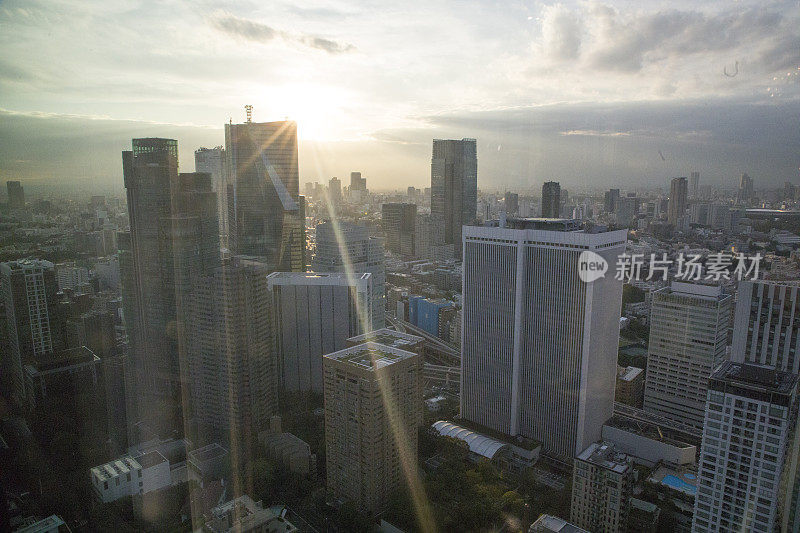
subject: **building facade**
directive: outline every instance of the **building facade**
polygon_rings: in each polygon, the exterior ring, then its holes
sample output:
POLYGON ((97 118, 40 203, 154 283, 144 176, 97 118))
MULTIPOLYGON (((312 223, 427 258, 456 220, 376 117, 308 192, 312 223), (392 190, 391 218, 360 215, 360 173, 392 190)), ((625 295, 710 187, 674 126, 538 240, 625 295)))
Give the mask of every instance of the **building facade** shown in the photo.
POLYGON ((797 487, 798 457, 797 412, 797 375, 754 365, 726 361, 716 369, 710 378, 692 528, 693 533, 725 531, 754 531, 758 532, 797 531, 800 527, 797 487))
POLYGON ((545 182, 542 187, 541 218, 560 218, 561 204, 561 188, 559 182, 545 182))
POLYGON ((228 225, 228 192, 227 163, 225 150, 221 145, 214 148, 206 148, 202 147, 195 151, 195 171, 211 174, 212 187, 213 191, 217 193, 217 207, 219 226, 219 232, 222 243, 227 245, 228 225))
POLYGON ((323 385, 322 355, 345 348, 347 339, 370 329, 372 308, 372 286, 370 273, 357 274, 351 277, 344 273, 294 273, 276 272, 267 277, 273 311, 273 327, 277 361, 279 366, 280 387, 288 391, 322 393, 323 385))
POLYGON ((739 282, 733 333, 732 360, 769 366, 779 370, 800 374, 800 282, 759 280, 739 282))
POLYGON ((382 223, 386 250, 405 257, 414 257, 416 253, 415 239, 416 231, 417 205, 410 203, 384 203, 382 207, 382 223))
POLYGON ((372 288, 372 329, 381 329, 385 323, 385 264, 383 238, 370 237, 368 227, 344 222, 336 222, 328 220, 316 225, 316 253, 312 261, 312 270, 318 273, 343 272, 350 276, 367 272, 371 274, 372 288))
POLYGON ((324 391, 327 489, 338 500, 355 502, 359 509, 372 515, 377 515, 384 511, 393 493, 406 484, 409 476, 416 475, 417 430, 422 421, 422 391, 421 358, 417 354, 381 344, 365 343, 326 355, 323 360, 325 385, 324 391))
POLYGON ((574 463, 570 520, 574 525, 596 533, 617 533, 626 529, 628 517, 628 506, 633 484, 633 468, 630 460, 626 455, 617 451, 612 444, 603 442, 592 444, 577 457, 574 463))
POLYGON ((650 320, 650 333, 644 402, 644 410, 662 416, 674 421, 692 425, 698 430, 702 430, 705 410, 705 402, 708 379, 714 369, 726 356, 727 338, 733 300, 732 296, 723 294, 721 287, 675 282, 653 293, 650 320))
POLYGON ((668 223, 674 225, 678 225, 685 214, 687 206, 688 190, 687 177, 672 178, 670 188, 670 192, 667 217, 668 223))
POLYGON ((477 210, 477 143, 475 139, 466 138, 458 140, 433 139, 431 170, 431 214, 444 228, 444 244, 452 244, 456 257, 461 256, 462 234, 462 226, 473 224, 476 218, 477 210))
POLYGON ((612 266, 624 248, 627 237, 626 230, 595 233, 582 231, 576 221, 552 219, 510 219, 505 227, 467 227, 464 234, 463 293, 461 344, 461 415, 472 422, 512 436, 520 435, 543 442, 544 450, 570 460, 600 438, 602 425, 613 413, 622 285, 610 274, 588 283, 581 280, 579 266, 583 252, 590 252, 612 266))

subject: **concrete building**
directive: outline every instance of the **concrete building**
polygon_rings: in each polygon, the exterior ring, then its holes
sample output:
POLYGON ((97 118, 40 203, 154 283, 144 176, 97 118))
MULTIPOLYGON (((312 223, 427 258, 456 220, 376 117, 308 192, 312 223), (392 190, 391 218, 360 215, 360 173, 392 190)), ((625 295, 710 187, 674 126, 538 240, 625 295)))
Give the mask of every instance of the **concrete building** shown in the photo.
POLYGON ((602 441, 613 443, 617 450, 628 455, 636 463, 651 467, 661 463, 671 468, 679 468, 696 465, 697 446, 686 442, 677 432, 658 425, 616 415, 607 421, 602 430, 602 441))
POLYGON ((291 433, 281 431, 281 422, 279 416, 273 416, 271 422, 269 430, 261 432, 258 437, 259 443, 264 449, 268 458, 279 463, 287 470, 305 477, 315 477, 317 472, 317 460, 316 455, 311 453, 309 444, 291 433))
POLYGON ((56 276, 59 290, 70 289, 74 289, 81 285, 85 284, 89 282, 89 273, 87 268, 79 266, 73 261, 56 264, 55 267, 56 276))
POLYGON ((405 470, 404 465, 416 465, 417 430, 422 421, 422 388, 421 359, 417 354, 375 343, 366 343, 326 355, 323 362, 325 381, 324 391, 327 487, 331 494, 339 500, 353 502, 363 511, 376 516, 384 511, 393 493, 408 482, 406 475, 416 475, 405 470))
POLYGON ((572 495, 570 519, 575 525, 596 533, 615 533, 623 530, 627 527, 628 509, 628 502, 631 495, 633 479, 633 468, 629 458, 615 449, 611 443, 593 443, 576 458, 573 472, 572 495))
POLYGON ((422 296, 409 296, 409 322, 433 335, 439 336, 440 313, 444 309, 452 307, 452 302, 444 300, 436 300, 420 297, 422 296))
POLYGON ((445 238, 444 225, 434 215, 418 214, 415 227, 415 253, 418 259, 429 259, 433 261, 445 261, 454 258, 455 249, 454 244, 445 244, 445 238))
POLYGON ((221 145, 214 148, 207 148, 201 147, 195 151, 195 172, 207 173, 211 175, 212 187, 213 191, 217 193, 217 206, 220 240, 223 245, 227 245, 228 225, 229 220, 228 205, 228 184, 226 158, 225 150, 221 145))
POLYGON ((672 282, 671 286, 663 288, 653 293, 651 308, 648 360, 644 402, 644 410, 678 422, 689 424, 700 430, 703 426, 707 381, 713 370, 725 357, 729 324, 733 299, 730 295, 723 294, 721 287, 677 282, 672 282))
POLYGON ((604 211, 607 213, 612 213, 616 212, 617 201, 620 199, 620 189, 611 189, 605 192, 604 197, 604 211))
POLYGON ((198 482, 202 488, 209 481, 219 480, 229 478, 231 461, 229 451, 217 442, 213 442, 202 447, 189 451, 187 455, 187 477, 198 482))
POLYGON ((627 404, 641 409, 644 400, 645 374, 643 369, 630 366, 628 367, 618 367, 616 383, 615 397, 615 401, 627 404))
POLYGON ((25 406, 27 401, 23 368, 27 364, 34 363, 59 351, 64 347, 63 338, 63 322, 57 306, 56 294, 58 289, 53 264, 47 261, 25 260, 0 263, 0 301, 4 302, 5 314, 6 337, 9 350, 0 360, 2 365, 0 378, 5 389, 11 393, 11 400, 19 406, 25 406))
POLYGON ((362 172, 351 172, 350 177, 350 191, 367 191, 366 178, 362 178, 362 172))
POLYGON ((798 455, 797 414, 797 374, 774 370, 760 366, 726 361, 716 369, 710 378, 692 529, 694 533, 718 531, 798 531, 800 527, 800 502, 798 498, 798 455))
POLYGON ((106 503, 130 496, 144 494, 171 486, 171 480, 169 463, 165 457, 157 451, 151 451, 135 458, 128 455, 124 456, 105 464, 90 469, 90 476, 95 495, 102 503, 106 503))
POLYGON ((511 192, 506 192, 504 196, 504 209, 507 215, 512 216, 517 216, 519 213, 519 194, 511 192))
POLYGON ((736 362, 766 365, 779 370, 800 374, 800 281, 777 281, 759 280, 739 282, 734 322, 731 360, 736 362))
POLYGON ((89 409, 98 395, 98 383, 101 359, 86 347, 78 347, 48 354, 37 358, 24 366, 23 370, 25 382, 26 400, 25 407, 31 412, 36 406, 51 403, 64 403, 79 410, 89 409), (86 398, 90 405, 79 405, 78 397, 86 398))
POLYGON ((621 530, 630 533, 658 533, 658 528, 661 509, 655 504, 635 498, 630 498, 627 527, 621 530))
POLYGON ((561 202, 561 190, 559 182, 544 182, 542 189, 542 193, 541 214, 542 218, 560 218, 561 202))
POLYGON ((210 516, 203 529, 209 533, 293 533, 300 531, 284 517, 282 513, 278 513, 270 508, 265 509, 260 501, 255 503, 249 495, 244 495, 213 508, 210 516))
POLYGON ((544 450, 570 460, 601 437, 602 424, 613 414, 622 284, 610 274, 587 283, 581 280, 578 269, 583 252, 591 252, 610 265, 616 264, 617 255, 624 250, 628 234, 625 230, 595 233, 581 230, 577 221, 557 219, 509 219, 505 227, 466 227, 464 231, 463 320, 461 347, 461 413, 464 418, 482 426, 513 436, 519 435, 542 442, 544 450))
POLYGON ((259 257, 275 271, 304 271, 306 266, 305 247, 305 198, 299 195, 299 178, 297 136, 297 124, 292 121, 283 121, 260 123, 251 122, 248 117, 248 122, 241 124, 225 124, 225 149, 226 163, 233 203, 231 210, 229 198, 228 246, 233 253, 259 257))
POLYGON ((634 196, 627 196, 616 199, 616 221, 619 226, 628 227, 635 223, 638 215, 641 203, 641 199, 634 196))
POLYGON ((754 185, 753 180, 746 172, 741 175, 737 198, 737 205, 748 205, 754 197, 754 185))
POLYGON ((274 339, 281 386, 284 390, 322 393, 323 384, 322 355, 345 348, 347 339, 370 328, 372 321, 372 275, 368 273, 355 274, 351 277, 344 273, 296 273, 276 272, 266 277, 272 298, 274 339))
POLYGON ((415 257, 416 253, 415 239, 416 231, 417 205, 412 203, 384 203, 382 207, 382 225, 385 238, 386 250, 405 257, 415 257))
POLYGON ((433 139, 431 167, 431 214, 444 228, 444 244, 453 245, 455 257, 461 256, 462 236, 462 226, 474 224, 477 212, 477 140, 465 138, 460 140, 433 139))
POLYGON ((689 185, 689 189, 690 197, 696 200, 699 196, 699 191, 700 173, 697 171, 692 171, 690 175, 689 185))
POLYGON ((312 271, 319 273, 343 272, 349 275, 355 275, 367 272, 371 274, 372 290, 372 329, 382 329, 385 323, 385 271, 384 244, 382 238, 370 237, 368 227, 342 222, 323 221, 316 227, 316 253, 312 261, 312 271))
POLYGON ((668 207, 667 220, 669 224, 675 226, 679 225, 685 214, 687 206, 688 188, 687 177, 680 177, 671 179, 669 202, 668 207))
POLYGON ((375 343, 415 353, 424 358, 425 339, 422 337, 386 328, 375 330, 347 339, 347 346, 351 347, 366 343, 375 343))

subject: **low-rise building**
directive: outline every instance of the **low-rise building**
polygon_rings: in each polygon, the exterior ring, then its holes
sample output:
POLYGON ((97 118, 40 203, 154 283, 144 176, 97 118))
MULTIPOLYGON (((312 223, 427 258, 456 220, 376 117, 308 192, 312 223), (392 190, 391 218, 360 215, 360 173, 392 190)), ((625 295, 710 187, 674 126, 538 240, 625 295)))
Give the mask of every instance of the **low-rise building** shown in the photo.
POLYGON ((208 481, 221 479, 226 476, 229 470, 229 454, 228 450, 219 444, 215 442, 188 452, 188 472, 189 478, 198 481, 202 487, 208 481))
POLYGON ((528 533, 590 533, 588 531, 568 522, 565 520, 551 515, 543 514, 530 526, 528 533))
POLYGON ((520 471, 533 465, 538 461, 541 451, 541 443, 521 437, 513 438, 494 432, 494 437, 447 421, 441 420, 434 423, 432 427, 439 435, 457 439, 462 441, 468 445, 470 459, 476 462, 483 459, 489 460, 502 470, 520 471))
POLYGON ((644 399, 645 379, 645 374, 643 369, 631 366, 623 367, 618 366, 616 384, 615 397, 615 401, 627 404, 638 408, 642 407, 644 399))
POLYGON ((170 486, 171 482, 169 463, 158 451, 152 451, 135 458, 127 455, 105 464, 90 469, 90 474, 92 486, 96 495, 101 502, 106 503, 130 496, 155 491, 170 486))
POLYGON ((212 510, 211 514, 202 531, 209 533, 292 533, 299 530, 285 518, 284 513, 277 513, 269 508, 265 509, 260 501, 255 503, 249 495, 244 495, 216 507, 212 510))
POLYGON ((641 464, 651 467, 659 463, 675 468, 687 466, 696 464, 697 446, 684 442, 675 432, 664 427, 616 415, 603 425, 602 434, 603 440, 614 444, 618 450, 630 456, 637 464, 641 464))

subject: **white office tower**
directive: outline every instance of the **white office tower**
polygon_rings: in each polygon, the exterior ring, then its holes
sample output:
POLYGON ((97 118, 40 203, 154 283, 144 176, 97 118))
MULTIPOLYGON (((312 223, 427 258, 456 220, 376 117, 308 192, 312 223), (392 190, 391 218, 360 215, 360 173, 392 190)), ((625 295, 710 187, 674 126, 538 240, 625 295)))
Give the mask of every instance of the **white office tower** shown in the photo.
POLYGON ((724 361, 710 378, 692 529, 694 533, 717 532, 784 532, 800 530, 800 512, 797 491, 798 440, 797 435, 797 375, 754 365, 724 361))
POLYGON ((217 203, 219 223, 219 229, 222 243, 227 244, 228 226, 228 181, 225 163, 225 149, 221 146, 213 148, 200 148, 195 151, 195 172, 202 172, 211 174, 212 180, 212 190, 217 193, 217 203))
POLYGON ((508 219, 504 227, 464 227, 463 256, 463 298, 461 415, 474 423, 513 436, 520 435, 542 442, 545 451, 570 460, 600 438, 602 426, 613 414, 622 284, 613 275, 618 255, 625 250, 627 230, 597 232, 581 230, 579 221, 559 219, 508 219), (594 267, 606 264, 609 270, 595 281, 583 282, 578 267, 588 255, 594 267))
POLYGON ((351 278, 344 273, 322 273, 276 272, 266 277, 272 298, 274 332, 281 387, 285 390, 322 393, 323 381, 322 356, 347 347, 347 339, 368 330, 371 322, 372 285, 370 273, 360 273, 351 278))
POLYGON ((800 281, 774 281, 761 280, 739 282, 733 335, 732 360, 738 362, 744 362, 769 366, 779 370, 800 373, 800 281))
POLYGON ((382 329, 385 323, 385 264, 383 239, 376 237, 370 237, 368 227, 344 222, 324 221, 316 226, 316 252, 312 262, 312 270, 317 273, 328 272, 343 272, 357 278, 359 274, 367 272, 372 274, 372 329, 382 329))
POLYGON ((644 404, 644 410, 694 427, 702 431, 708 379, 715 367, 725 359, 728 331, 733 296, 723 294, 721 287, 677 282, 672 282, 671 286, 660 289, 653 294, 650 319, 650 333, 644 404))

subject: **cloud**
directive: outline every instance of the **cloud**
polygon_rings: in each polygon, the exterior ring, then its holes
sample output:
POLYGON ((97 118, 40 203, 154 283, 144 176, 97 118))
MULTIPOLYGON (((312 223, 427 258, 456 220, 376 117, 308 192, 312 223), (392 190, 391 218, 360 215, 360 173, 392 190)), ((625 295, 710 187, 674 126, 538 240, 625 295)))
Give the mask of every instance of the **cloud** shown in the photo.
POLYGON ((550 57, 560 60, 571 60, 577 58, 580 51, 582 26, 578 14, 560 4, 545 7, 542 19, 542 34, 545 50, 550 57))
POLYGON ((279 30, 265 24, 238 17, 232 14, 223 12, 217 12, 209 18, 210 25, 221 32, 234 37, 252 41, 264 43, 279 38, 287 42, 298 44, 311 48, 321 50, 331 54, 350 52, 356 48, 352 44, 339 42, 317 36, 305 34, 295 34, 279 30))

